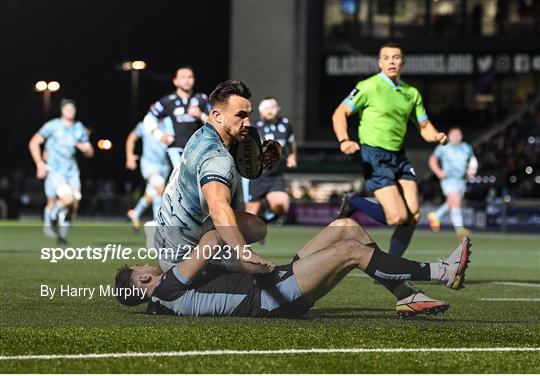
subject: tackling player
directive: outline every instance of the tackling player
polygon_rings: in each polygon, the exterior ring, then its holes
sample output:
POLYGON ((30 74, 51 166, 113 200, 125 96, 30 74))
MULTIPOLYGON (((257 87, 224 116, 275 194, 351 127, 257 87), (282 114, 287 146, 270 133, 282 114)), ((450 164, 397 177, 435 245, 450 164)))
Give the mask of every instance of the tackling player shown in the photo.
POLYGON ((155 103, 145 117, 143 121, 148 130, 158 139, 169 146, 167 152, 171 161, 173 168, 176 167, 184 150, 185 146, 191 135, 205 123, 208 117, 209 109, 208 97, 202 93, 194 93, 194 87, 195 81, 193 69, 189 67, 181 67, 177 69, 173 83, 176 88, 175 92, 162 98, 155 103), (158 121, 166 117, 171 117, 173 124, 174 138, 160 130, 158 121))
POLYGON ((449 143, 444 146, 438 145, 429 159, 429 165, 434 174, 439 178, 443 193, 446 197, 446 202, 439 207, 437 211, 429 213, 428 217, 431 229, 437 233, 440 229, 440 219, 449 211, 452 224, 456 232, 459 241, 470 233, 463 225, 463 219, 461 207, 463 196, 466 190, 466 186, 467 178, 474 177, 477 171, 478 162, 474 154, 472 146, 462 141, 463 137, 462 131, 458 128, 453 128, 448 131, 448 137, 449 143))
POLYGON ((272 167, 265 170, 259 178, 249 181, 249 192, 248 199, 246 203, 246 211, 255 215, 261 214, 264 221, 269 222, 286 214, 289 208, 289 198, 287 192, 287 188, 282 169, 285 165, 289 168, 294 168, 297 166, 296 149, 296 144, 292 127, 288 119, 284 117, 279 117, 280 107, 278 101, 273 97, 265 97, 260 101, 259 108, 260 119, 254 125, 265 140, 274 140, 280 143, 282 150, 287 150, 289 153, 283 153, 280 161, 272 167), (261 213, 262 199, 268 201, 269 209, 261 213))
POLYGON ((377 199, 378 204, 359 196, 345 195, 339 217, 347 217, 355 210, 361 210, 382 224, 396 227, 390 242, 390 253, 399 256, 404 253, 411 239, 420 217, 418 190, 414 168, 408 159, 403 148, 403 143, 409 119, 412 119, 417 126, 423 139, 428 142, 444 144, 447 136, 435 128, 428 118, 419 91, 400 79, 401 71, 405 61, 401 48, 395 44, 389 43, 382 46, 379 52, 379 65, 381 72, 369 78, 359 82, 349 95, 336 109, 332 118, 334 131, 340 144, 340 150, 346 154, 352 154, 360 150, 365 172, 367 190, 372 191, 377 199), (349 139, 347 128, 347 118, 358 111, 360 115, 359 138, 362 146, 349 139))
MULTIPOLYGON (((211 112, 207 123, 194 133, 186 145, 184 153, 171 174, 163 196, 163 203, 156 220, 155 243, 156 248, 179 250, 173 254, 164 251, 160 258, 161 269, 165 271, 182 261, 185 254, 198 245, 205 231, 213 227, 217 228, 220 236, 225 242, 242 250, 248 246, 244 234, 238 228, 248 228, 246 218, 254 217, 246 213, 236 216, 230 204, 236 188, 237 173, 233 158, 229 152, 229 148, 233 143, 245 137, 251 124, 249 119, 252 109, 249 89, 241 81, 228 81, 218 85, 210 96, 211 112)), ((233 270, 260 270, 271 264, 251 251, 254 255, 248 259, 242 258, 228 261, 227 267, 233 270)), ((263 157, 263 164, 270 165, 280 159, 279 144, 270 140, 263 157)))
POLYGON ((80 174, 75 155, 78 149, 85 157, 92 158, 94 151, 89 139, 89 133, 87 129, 81 122, 76 120, 76 107, 74 101, 65 99, 60 104, 61 117, 53 119, 44 124, 39 131, 35 133, 29 142, 28 146, 36 167, 36 176, 40 179, 45 179, 45 191, 47 198, 47 204, 44 210, 45 225, 44 232, 48 234, 47 224, 50 223, 52 229, 60 244, 66 244, 66 237, 77 209, 78 203, 81 199, 81 191, 80 174), (42 157, 41 146, 45 142, 46 163, 42 157))
MULTIPOLYGON (((138 139, 142 139, 142 154, 140 158, 140 171, 147 184, 144 195, 139 200, 134 208, 129 210, 127 214, 132 223, 132 228, 137 232, 140 228, 140 223, 139 218, 149 205, 152 204, 153 218, 157 217, 161 203, 161 199, 170 169, 166 154, 167 148, 165 144, 158 140, 150 134, 141 121, 130 133, 127 138, 125 146, 126 150, 126 168, 134 171, 137 167, 137 161, 140 157, 135 154, 135 146, 138 139)), ((165 118, 160 124, 160 129, 163 133, 173 135, 172 122, 169 118, 165 118)))

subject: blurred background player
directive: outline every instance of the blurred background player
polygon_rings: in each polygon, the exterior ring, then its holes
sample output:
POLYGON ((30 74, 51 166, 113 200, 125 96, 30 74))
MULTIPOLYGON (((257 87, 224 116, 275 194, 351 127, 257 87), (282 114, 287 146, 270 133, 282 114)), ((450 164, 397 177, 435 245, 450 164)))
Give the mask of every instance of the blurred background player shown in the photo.
POLYGON ((478 166, 478 162, 474 154, 472 146, 467 143, 462 141, 463 135, 460 128, 453 128, 448 131, 448 144, 443 146, 441 145, 437 146, 429 159, 429 166, 440 181, 441 187, 446 200, 435 212, 430 212, 428 216, 431 229, 437 233, 440 229, 440 220, 448 211, 450 214, 450 218, 459 241, 470 233, 463 225, 463 219, 461 207, 463 196, 466 190, 467 179, 475 176, 478 166))
MULTIPOLYGON (((126 158, 126 169, 134 171, 137 167, 137 161, 140 157, 135 154, 135 148, 137 140, 142 140, 142 153, 140 159, 140 171, 147 184, 144 195, 138 201, 135 207, 127 212, 127 216, 130 218, 134 231, 140 230, 140 218, 143 213, 150 204, 152 204, 153 218, 156 218, 162 201, 162 196, 166 181, 170 171, 170 167, 167 158, 167 146, 163 143, 152 136, 141 121, 130 133, 127 138, 125 146, 126 158)), ((165 134, 173 135, 172 120, 168 117, 159 123, 159 129, 165 134)))
POLYGON ((77 209, 81 196, 80 172, 76 160, 76 150, 81 151, 85 157, 91 158, 95 152, 89 141, 89 133, 87 129, 80 121, 76 121, 76 107, 74 101, 65 99, 60 103, 61 117, 53 119, 44 124, 39 131, 35 133, 28 144, 30 152, 36 166, 36 176, 40 179, 45 179, 45 191, 47 198, 47 204, 44 210, 44 233, 49 236, 56 236, 60 244, 66 244, 66 237, 77 209), (42 157, 41 146, 45 142, 46 163, 42 157))
POLYGON ((295 142, 293 130, 288 118, 278 116, 281 109, 277 100, 273 97, 264 97, 259 104, 259 111, 260 119, 254 125, 265 140, 274 140, 280 143, 283 151, 281 160, 272 167, 264 170, 261 176, 254 180, 246 181, 249 186, 246 204, 246 211, 255 215, 261 215, 264 221, 268 222, 279 219, 287 213, 289 209, 289 198, 283 172, 283 167, 296 168, 297 164, 296 152, 297 148, 295 142), (263 205, 264 199, 268 205, 263 205))
POLYGON ((338 106, 333 115, 333 129, 340 143, 340 150, 346 154, 352 154, 360 150, 365 172, 367 190, 373 192, 378 201, 378 204, 359 196, 345 196, 339 216, 347 217, 355 210, 360 210, 379 222, 391 226, 397 226, 390 241, 390 253, 401 257, 409 244, 420 217, 418 189, 415 171, 403 148, 403 144, 408 122, 411 117, 417 125, 423 140, 435 143, 446 143, 446 135, 435 128, 428 118, 419 91, 400 79, 401 71, 405 61, 402 50, 397 44, 387 43, 379 50, 379 66, 381 72, 359 82, 346 99, 338 106), (362 147, 356 142, 349 139, 347 128, 347 118, 356 112, 360 113, 359 137, 362 147))
POLYGON ((155 103, 145 117, 143 121, 149 132, 169 146, 167 152, 171 161, 173 168, 179 163, 180 157, 183 152, 185 145, 193 133, 205 123, 208 117, 209 111, 209 104, 207 94, 193 92, 195 81, 194 73, 191 67, 181 67, 177 69, 173 83, 176 88, 175 92, 162 98, 155 103), (166 117, 170 117, 172 121, 174 132, 174 137, 164 133, 159 128, 158 120, 166 117))

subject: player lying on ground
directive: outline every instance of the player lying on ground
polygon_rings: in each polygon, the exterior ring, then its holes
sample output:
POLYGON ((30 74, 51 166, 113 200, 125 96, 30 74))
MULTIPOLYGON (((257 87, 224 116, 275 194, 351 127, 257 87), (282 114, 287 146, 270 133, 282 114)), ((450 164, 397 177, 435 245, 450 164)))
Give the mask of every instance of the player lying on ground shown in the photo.
MULTIPOLYGON (((232 250, 225 245, 217 229, 211 229, 202 236, 200 246, 191 252, 190 257, 163 274, 159 267, 150 265, 125 267, 118 271, 115 281, 115 287, 133 291, 138 290, 139 294, 121 295, 117 298, 121 303, 132 306, 148 302, 147 313, 192 316, 294 317, 301 317, 320 299, 333 289, 353 269, 360 269, 394 293, 404 281, 412 280, 425 281, 440 281, 450 288, 459 289, 463 287, 470 254, 470 243, 467 237, 446 260, 430 263, 422 263, 394 256, 380 250, 378 246, 363 229, 351 219, 338 219, 328 226, 301 248, 289 264, 276 267, 269 272, 253 274, 228 271, 220 266, 209 266, 210 259, 216 256, 223 257, 232 250)), ((399 316, 444 312, 449 308, 448 303, 431 299, 419 291, 398 301, 397 312, 399 316)), ((232 251, 232 257, 239 257, 242 252, 244 260, 250 261, 249 248, 238 249, 238 256, 232 251)), ((253 259, 253 263, 260 263, 259 259, 253 259)))

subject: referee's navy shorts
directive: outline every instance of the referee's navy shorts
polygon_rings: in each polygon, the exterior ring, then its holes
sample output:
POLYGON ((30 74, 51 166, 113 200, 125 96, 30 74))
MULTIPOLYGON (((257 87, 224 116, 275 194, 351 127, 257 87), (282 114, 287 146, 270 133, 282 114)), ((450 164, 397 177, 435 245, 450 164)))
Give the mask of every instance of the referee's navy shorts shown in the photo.
POLYGON ((417 180, 414 168, 409 160, 408 160, 404 150, 396 152, 386 150, 382 148, 366 145, 362 145, 360 150, 364 170, 364 174, 366 181, 366 189, 372 192, 384 187, 394 185, 400 179, 416 181, 417 180))

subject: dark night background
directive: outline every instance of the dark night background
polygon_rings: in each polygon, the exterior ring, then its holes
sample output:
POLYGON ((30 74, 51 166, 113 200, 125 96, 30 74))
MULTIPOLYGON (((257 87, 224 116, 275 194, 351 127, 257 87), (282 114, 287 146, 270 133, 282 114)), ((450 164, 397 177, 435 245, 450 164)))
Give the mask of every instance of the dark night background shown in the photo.
POLYGON ((121 178, 135 178, 139 172, 127 172, 124 167, 124 140, 135 124, 130 120, 130 72, 115 71, 115 65, 124 60, 145 60, 149 68, 140 74, 138 117, 142 119, 150 104, 160 97, 173 91, 171 80, 177 66, 190 64, 196 71, 196 90, 209 93, 217 83, 228 78, 229 66, 229 1, 135 1, 131 0, 97 1, 72 1, 62 0, 24 1, 2 1, 0 7, 0 32, 2 84, 1 96, 2 110, 2 142, 0 167, 5 175, 19 168, 32 174, 35 170, 26 144, 43 123, 42 94, 34 91, 35 82, 57 80, 61 85, 60 91, 52 94, 51 117, 58 116, 60 98, 72 98, 77 102, 79 119, 92 131, 91 140, 94 145, 102 137, 113 141, 113 151, 105 152, 97 149, 93 160, 80 159, 82 175, 121 178))

